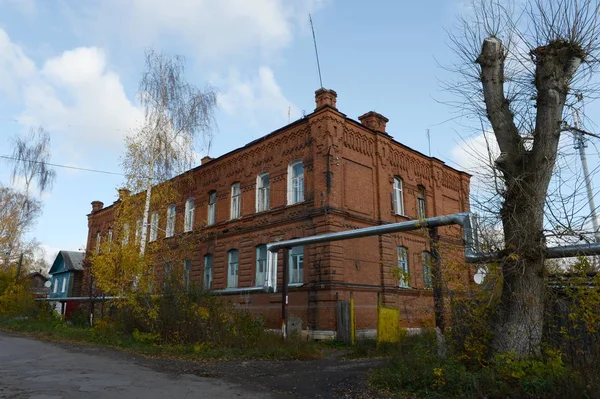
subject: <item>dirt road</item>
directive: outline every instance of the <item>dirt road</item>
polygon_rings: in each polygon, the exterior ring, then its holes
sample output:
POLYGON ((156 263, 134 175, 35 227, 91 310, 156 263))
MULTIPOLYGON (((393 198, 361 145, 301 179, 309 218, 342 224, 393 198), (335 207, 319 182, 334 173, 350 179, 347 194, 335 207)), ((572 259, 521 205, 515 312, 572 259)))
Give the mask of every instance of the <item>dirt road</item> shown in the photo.
POLYGON ((142 398, 146 399, 187 398, 369 398, 378 397, 366 387, 365 378, 366 372, 379 361, 375 360, 343 360, 336 355, 314 361, 264 361, 188 362, 163 359, 149 359, 101 347, 55 344, 0 332, 0 398, 56 399, 85 398, 142 398))

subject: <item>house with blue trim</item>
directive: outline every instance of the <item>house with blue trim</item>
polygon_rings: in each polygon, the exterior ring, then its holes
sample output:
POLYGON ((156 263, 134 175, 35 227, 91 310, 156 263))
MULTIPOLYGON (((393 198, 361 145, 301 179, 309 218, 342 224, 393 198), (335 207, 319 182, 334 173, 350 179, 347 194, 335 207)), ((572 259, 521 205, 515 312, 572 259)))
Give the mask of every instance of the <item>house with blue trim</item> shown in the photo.
POLYGON ((49 272, 51 279, 51 287, 49 295, 50 298, 67 298, 81 295, 81 287, 83 267, 83 263, 85 252, 69 251, 60 251, 55 259, 49 272))

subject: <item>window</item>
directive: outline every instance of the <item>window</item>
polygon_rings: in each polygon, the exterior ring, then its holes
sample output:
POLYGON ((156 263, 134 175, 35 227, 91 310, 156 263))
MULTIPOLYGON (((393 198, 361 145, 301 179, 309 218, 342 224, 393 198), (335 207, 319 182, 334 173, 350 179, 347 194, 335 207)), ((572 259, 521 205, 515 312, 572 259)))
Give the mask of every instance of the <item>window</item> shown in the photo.
POLYGON ((56 294, 58 292, 59 278, 55 278, 54 280, 53 293, 56 294))
POLYGON ((130 228, 128 223, 123 224, 122 238, 121 243, 123 247, 129 243, 130 228))
POLYGON ((207 225, 211 225, 215 223, 216 203, 217 198, 216 195, 216 191, 211 191, 209 194, 208 210, 207 225))
POLYGON ((136 238, 136 243, 141 243, 142 237, 143 221, 142 219, 138 219, 136 223, 136 235, 135 240, 136 238))
POLYGON ((175 228, 176 212, 176 208, 174 204, 172 204, 168 206, 167 211, 167 222, 165 235, 166 237, 170 237, 174 235, 175 228))
POLYGON ((188 232, 193 230, 194 218, 195 203, 195 199, 194 198, 190 198, 186 201, 185 208, 185 209, 184 232, 188 232))
POLYGON ((292 247, 289 254, 289 284, 299 283, 303 283, 303 246, 292 247))
POLYGON ((261 245, 256 247, 256 286, 263 286, 265 281, 266 274, 267 254, 267 250, 266 245, 261 245))
POLYGON ((62 284, 62 288, 61 292, 64 293, 66 292, 66 288, 67 278, 65 277, 63 277, 62 284))
POLYGON ((408 256, 408 252, 407 248, 402 246, 397 247, 398 258, 399 280, 399 287, 404 288, 409 288, 409 277, 408 256))
POLYGON ((149 241, 153 241, 157 239, 159 217, 158 212, 154 212, 151 216, 151 220, 150 233, 149 241))
POLYGON ((234 183, 231 187, 231 205, 230 218, 233 219, 239 218, 241 215, 241 185, 238 181, 238 183, 234 183))
POLYGON ((183 265, 183 271, 182 275, 183 285, 186 290, 189 290, 190 286, 191 268, 191 260, 189 259, 185 259, 183 265))
POLYGON ((425 289, 426 288, 432 288, 432 276, 431 272, 432 258, 431 253, 427 251, 423 251, 422 254, 423 281, 425 289))
POLYGON ((403 192, 403 183, 402 179, 398 177, 394 177, 393 190, 393 209, 395 214, 400 215, 404 215, 403 192))
POLYGON ((419 184, 418 188, 417 197, 417 218, 422 219, 426 218, 426 195, 425 188, 419 184))
POLYGON ((256 212, 267 211, 270 207, 270 178, 268 173, 263 173, 257 176, 256 202, 256 212))
POLYGON ((204 289, 208 290, 211 289, 212 285, 213 267, 213 256, 212 254, 208 254, 204 256, 204 274, 203 285, 204 289))
MULTIPOLYGON (((112 229, 109 229, 108 232, 107 236, 108 240, 108 241, 109 247, 111 243, 112 245, 113 233, 112 229)), ((110 248, 109 249, 110 251, 110 248)))
POLYGON ((301 161, 297 161, 289 165, 288 170, 288 205, 289 205, 304 201, 304 172, 303 165, 301 161))
POLYGON ((164 289, 169 289, 172 281, 172 262, 166 262, 164 266, 164 268, 163 285, 164 289))
POLYGON ((101 240, 101 235, 99 231, 96 236, 96 253, 98 254, 100 252, 101 240))
POLYGON ((228 252, 228 271, 227 288, 237 288, 238 280, 238 269, 239 267, 238 250, 234 249, 228 252))

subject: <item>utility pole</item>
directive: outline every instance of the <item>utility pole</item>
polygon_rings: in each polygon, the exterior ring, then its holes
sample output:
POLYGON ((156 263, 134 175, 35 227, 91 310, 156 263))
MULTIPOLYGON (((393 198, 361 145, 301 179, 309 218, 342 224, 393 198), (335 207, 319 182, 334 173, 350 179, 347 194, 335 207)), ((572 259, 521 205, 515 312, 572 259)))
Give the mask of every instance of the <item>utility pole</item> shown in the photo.
POLYGON ((600 244, 600 233, 598 223, 598 219, 593 194, 585 150, 586 146, 584 135, 580 130, 579 111, 575 110, 573 115, 575 127, 578 130, 574 132, 574 148, 580 151, 579 152, 582 165, 586 188, 588 199, 588 203, 590 208, 590 212, 594 234, 595 242, 600 244))

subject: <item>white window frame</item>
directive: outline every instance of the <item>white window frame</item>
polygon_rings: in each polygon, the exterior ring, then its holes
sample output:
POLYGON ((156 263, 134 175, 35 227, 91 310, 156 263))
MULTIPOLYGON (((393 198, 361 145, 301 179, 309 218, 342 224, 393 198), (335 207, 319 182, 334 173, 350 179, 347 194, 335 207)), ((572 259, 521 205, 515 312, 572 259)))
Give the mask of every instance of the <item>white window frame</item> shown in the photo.
POLYGON ((63 276, 62 285, 61 293, 65 293, 66 291, 66 287, 67 279, 68 278, 64 277, 63 276))
POLYGON ((165 237, 170 237, 174 235, 175 231, 176 212, 176 208, 175 204, 172 204, 167 207, 167 219, 166 224, 165 237))
POLYGON ((59 278, 57 277, 54 278, 53 292, 54 294, 58 293, 59 278))
POLYGON ((408 252, 408 248, 404 246, 397 246, 398 268, 400 273, 399 276, 399 288, 409 288, 410 285, 409 259, 408 252))
POLYGON ((238 288, 239 259, 239 252, 237 249, 233 249, 228 252, 228 265, 227 284, 227 288, 238 288))
POLYGON ((210 192, 209 193, 208 208, 207 219, 207 225, 212 225, 215 223, 216 217, 216 208, 217 196, 216 191, 212 191, 210 192))
POLYGON ((189 198, 186 200, 185 209, 184 232, 188 232, 193 230, 194 221, 195 203, 195 199, 193 198, 189 198))
POLYGON ((158 237, 158 232, 159 216, 158 212, 151 213, 150 232, 149 237, 149 241, 155 241, 158 237))
POLYGON ((264 172, 257 176, 256 187, 256 212, 261 212, 266 211, 270 209, 270 176, 268 172, 264 172), (266 182, 264 181, 266 177, 266 182))
POLYGON ((393 203, 394 213, 397 215, 404 215, 403 189, 403 182, 401 178, 395 175, 393 183, 393 203))
POLYGON ((293 247, 289 250, 289 284, 303 284, 303 272, 304 246, 297 246, 293 247))
POLYGON ((288 205, 291 205, 305 201, 304 200, 304 169, 302 161, 295 161, 290 163, 288 167, 288 191, 287 189, 288 197, 288 205), (302 174, 296 174, 295 169, 299 164, 302 168, 302 174))
POLYGON ((417 195, 417 218, 422 219, 426 218, 427 216, 426 201, 426 189, 422 186, 418 186, 417 195))
MULTIPOLYGON (((107 237, 108 244, 109 246, 112 244, 113 234, 113 230, 109 228, 108 230, 107 237)), ((110 246, 109 248, 110 251, 110 246)))
POLYGON ((212 287, 213 268, 214 262, 214 258, 212 254, 206 254, 204 257, 204 269, 203 288, 209 291, 212 287))
POLYGON ((97 232, 96 237, 96 254, 98 254, 100 253, 101 241, 101 233, 99 232, 97 232))
POLYGON ((256 267, 255 282, 255 286, 263 286, 266 278, 267 260, 267 252, 266 245, 263 244, 256 247, 256 267))
POLYGON ((141 218, 136 221, 136 234, 135 239, 136 243, 141 243, 142 237, 142 231, 144 227, 144 222, 141 218))
POLYGON ((231 185, 231 197, 230 218, 231 220, 241 217, 241 197, 242 199, 241 183, 237 182, 231 185))
POLYGON ((130 227, 128 223, 124 223, 123 227, 121 243, 122 246, 126 246, 129 242, 130 231, 130 227))
POLYGON ((433 259, 432 254, 428 251, 422 251, 421 256, 422 260, 423 278, 423 284, 425 288, 432 288, 433 284, 431 270, 433 259))
POLYGON ((189 290, 191 285, 191 271, 192 267, 191 260, 190 258, 184 260, 183 264, 182 277, 184 289, 189 290))

